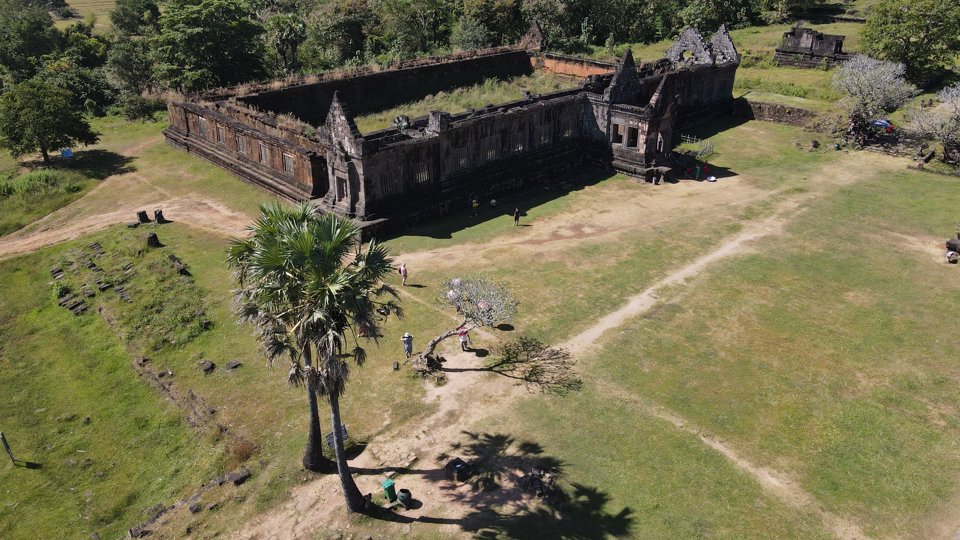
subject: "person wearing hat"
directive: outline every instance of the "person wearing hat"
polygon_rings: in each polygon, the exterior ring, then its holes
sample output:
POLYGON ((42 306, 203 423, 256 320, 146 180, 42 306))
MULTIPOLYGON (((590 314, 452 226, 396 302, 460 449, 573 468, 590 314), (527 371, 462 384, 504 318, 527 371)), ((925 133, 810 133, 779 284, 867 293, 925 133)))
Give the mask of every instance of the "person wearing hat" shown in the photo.
POLYGON ((412 335, 408 333, 403 333, 402 339, 404 350, 404 354, 405 352, 407 358, 411 358, 413 351, 413 339, 412 335))

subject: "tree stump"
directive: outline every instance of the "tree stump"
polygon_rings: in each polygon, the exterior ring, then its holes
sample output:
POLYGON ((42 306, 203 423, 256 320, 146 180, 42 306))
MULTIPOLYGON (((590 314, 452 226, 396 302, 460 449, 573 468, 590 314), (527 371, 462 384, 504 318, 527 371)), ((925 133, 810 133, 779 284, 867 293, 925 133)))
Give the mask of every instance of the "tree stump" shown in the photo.
POLYGON ((164 216, 163 213, 162 209, 155 209, 154 212, 154 221, 159 224, 163 224, 168 222, 167 221, 164 216))
POLYGON ((138 222, 142 224, 149 223, 150 221, 149 217, 146 211, 141 210, 137 212, 137 214, 138 222))
POLYGON ((144 240, 147 247, 152 248, 158 248, 162 246, 156 233, 152 232, 144 236, 144 240))

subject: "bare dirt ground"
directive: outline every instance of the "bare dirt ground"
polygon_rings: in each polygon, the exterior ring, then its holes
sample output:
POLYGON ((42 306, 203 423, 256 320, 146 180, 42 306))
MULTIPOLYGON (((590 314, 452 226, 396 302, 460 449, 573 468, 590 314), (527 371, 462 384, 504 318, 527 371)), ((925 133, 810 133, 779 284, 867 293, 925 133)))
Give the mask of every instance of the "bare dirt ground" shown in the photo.
POLYGON ((145 210, 152 216, 153 209, 161 208, 169 220, 184 223, 225 236, 237 236, 243 234, 245 227, 251 222, 249 217, 231 209, 223 202, 193 194, 175 196, 138 173, 132 172, 110 177, 104 180, 82 198, 42 218, 15 232, 0 238, 0 259, 34 251, 47 246, 77 238, 120 223, 136 222, 136 211, 145 210), (124 190, 125 196, 118 202, 116 190, 124 190))

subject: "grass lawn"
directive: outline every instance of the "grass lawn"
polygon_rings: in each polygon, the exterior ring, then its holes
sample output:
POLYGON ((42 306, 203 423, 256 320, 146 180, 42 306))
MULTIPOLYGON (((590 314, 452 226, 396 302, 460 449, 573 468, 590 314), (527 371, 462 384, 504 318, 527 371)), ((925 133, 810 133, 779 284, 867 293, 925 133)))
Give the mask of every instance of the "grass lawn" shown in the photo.
POLYGON ((115 4, 115 0, 68 0, 68 4, 76 13, 77 17, 67 19, 57 20, 56 25, 61 28, 68 26, 91 15, 96 17, 95 29, 100 32, 108 32, 111 24, 109 14, 113 9, 115 4))
POLYGON ((356 117, 357 128, 364 133, 389 128, 396 116, 405 115, 412 118, 428 115, 431 110, 439 110, 451 113, 459 113, 471 108, 476 109, 491 104, 499 104, 522 99, 521 91, 526 90, 535 93, 546 93, 578 87, 578 80, 544 71, 540 71, 531 75, 512 78, 508 80, 489 79, 480 84, 468 87, 464 87, 448 92, 441 92, 418 101, 401 105, 388 110, 356 117))
POLYGON ((678 432, 671 424, 639 414, 622 397, 609 395, 588 383, 581 393, 563 398, 531 398, 516 405, 509 422, 495 421, 474 428, 484 433, 506 434, 529 446, 538 445, 543 451, 536 458, 560 461, 560 482, 576 499, 560 516, 535 519, 525 514, 485 528, 491 538, 531 540, 539 538, 582 538, 571 531, 584 531, 584 538, 666 538, 765 539, 771 538, 822 539, 831 538, 815 516, 794 510, 762 490, 752 479, 746 477, 723 457, 690 435, 678 432))
MULTIPOLYGON (((939 240, 952 232, 948 178, 916 173, 855 171, 865 179, 849 187, 827 188, 781 237, 762 242, 756 252, 715 266, 680 299, 665 298, 661 307, 616 332, 599 353, 580 359, 587 383, 584 393, 564 398, 533 398, 516 406, 514 414, 474 426, 471 431, 505 435, 542 446, 545 454, 562 462, 568 489, 600 489, 569 514, 616 531, 630 515, 630 537, 813 538, 826 534, 816 517, 786 507, 760 490, 758 485, 697 441, 632 407, 617 392, 659 402, 732 444, 752 460, 793 474, 828 510, 851 519, 873 536, 931 537, 931 523, 953 497, 959 468, 960 416, 956 411, 958 370, 949 361, 957 346, 942 339, 953 325, 949 306, 955 269, 940 262, 939 240)), ((697 218, 661 222, 653 230, 631 229, 631 236, 560 245, 551 253, 528 254, 497 235, 511 232, 508 217, 493 217, 461 232, 475 254, 439 269, 413 267, 416 276, 429 284, 445 276, 482 271, 510 283, 522 300, 517 328, 554 343, 568 337, 700 250, 709 251, 713 236, 725 236, 768 212, 772 201, 805 191, 828 178, 819 172, 824 166, 842 170, 847 153, 797 151, 790 139, 808 137, 795 129, 754 121, 714 135, 718 151, 711 164, 740 172, 743 181, 770 197, 735 209, 696 211, 697 218)), ((568 196, 568 208, 545 211, 533 227, 576 209, 599 210, 590 191, 631 198, 632 183, 615 177, 568 196)), ((487 522, 492 537, 521 538, 532 533, 507 522, 487 522)), ((444 253, 442 238, 392 240, 399 250, 425 242, 444 253)), ((697 198, 687 192, 691 213, 697 198)))
MULTIPOLYGON (((954 328, 950 300, 956 292, 955 268, 944 265, 939 256, 940 239, 952 233, 953 213, 947 196, 954 184, 947 178, 908 172, 878 176, 820 200, 790 228, 786 237, 764 242, 756 253, 721 264, 688 295, 657 316, 634 320, 596 356, 587 360, 591 374, 626 391, 651 398, 748 452, 755 461, 774 464, 797 475, 802 485, 832 511, 853 517, 870 535, 909 538, 931 538, 931 526, 953 495, 960 466, 960 417, 955 406, 958 399, 957 345, 944 337, 954 328)), ((549 425, 565 425, 550 418, 549 425)))
MULTIPOLYGON (((624 297, 641 292, 669 269, 738 230, 745 222, 765 217, 780 194, 805 189, 819 168, 839 157, 833 152, 809 152, 794 148, 793 141, 805 136, 794 128, 761 122, 750 122, 712 136, 717 148, 710 165, 742 174, 737 189, 744 196, 720 207, 706 203, 712 197, 709 185, 690 182, 676 186, 679 190, 688 186, 692 192, 657 191, 620 175, 528 210, 532 227, 550 226, 558 229, 552 241, 527 245, 509 241, 513 229, 510 214, 515 204, 527 209, 526 200, 504 199, 501 210, 485 209, 475 224, 449 235, 438 232, 452 221, 462 226, 470 217, 453 218, 417 234, 391 240, 387 243, 401 261, 409 250, 438 249, 455 244, 477 245, 478 251, 470 257, 438 265, 411 263, 410 270, 420 284, 434 285, 444 278, 475 273, 486 273, 510 285, 522 298, 519 328, 549 342, 565 339, 619 306, 624 297), (641 208, 659 205, 672 198, 682 198, 691 209, 673 208, 654 222, 635 224, 626 235, 600 233, 618 229, 597 216, 617 212, 609 202, 617 198, 641 208), (577 242, 563 242, 564 235, 586 232, 580 225, 594 225, 598 238, 577 242), (573 225, 541 225, 562 214, 574 214, 573 225), (495 243, 496 247, 480 251, 483 242, 495 243), (689 212, 696 212, 697 219, 691 221, 689 212)), ((694 133, 707 138, 714 130, 730 127, 713 123, 694 133)))

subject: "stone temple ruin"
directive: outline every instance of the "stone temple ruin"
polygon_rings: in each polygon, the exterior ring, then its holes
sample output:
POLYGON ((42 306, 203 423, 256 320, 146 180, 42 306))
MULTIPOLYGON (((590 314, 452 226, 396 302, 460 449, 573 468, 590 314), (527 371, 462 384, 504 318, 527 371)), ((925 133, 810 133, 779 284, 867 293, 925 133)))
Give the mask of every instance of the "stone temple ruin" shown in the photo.
POLYGON ((846 36, 824 34, 798 24, 789 31, 784 33, 781 45, 776 48, 774 60, 776 64, 807 68, 832 67, 849 59, 851 55, 843 52, 843 42, 846 36))
POLYGON ((670 174, 672 148, 681 128, 731 110, 734 79, 741 58, 723 26, 708 41, 696 30, 687 28, 663 59, 637 65, 629 49, 618 64, 544 52, 544 35, 537 24, 514 46, 462 52, 439 58, 401 62, 382 70, 374 67, 217 90, 168 102, 170 127, 164 131, 168 143, 205 158, 247 180, 293 200, 311 200, 322 209, 355 218, 367 227, 390 228, 466 209, 472 196, 487 199, 518 188, 564 182, 564 174, 587 167, 611 168, 639 178, 670 174), (573 88, 540 95, 525 93, 516 100, 455 114, 436 110, 421 118, 399 118, 392 128, 360 133, 353 116, 379 112, 444 91, 476 84, 492 78, 505 80, 540 70, 571 78, 573 88))

